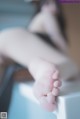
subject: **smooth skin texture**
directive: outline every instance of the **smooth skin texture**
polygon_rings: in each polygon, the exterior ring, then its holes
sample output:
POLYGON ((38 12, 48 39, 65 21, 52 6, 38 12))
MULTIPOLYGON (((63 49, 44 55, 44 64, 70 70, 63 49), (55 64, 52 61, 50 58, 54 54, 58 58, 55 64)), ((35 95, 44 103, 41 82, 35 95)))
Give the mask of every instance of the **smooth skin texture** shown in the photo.
POLYGON ((41 104, 46 110, 50 111, 54 111, 54 110, 56 106, 56 95, 57 97, 59 93, 59 89, 58 89, 61 85, 59 78, 59 72, 55 65, 55 64, 59 64, 65 60, 66 59, 62 54, 58 54, 58 53, 55 49, 51 47, 40 39, 34 35, 28 32, 24 29, 20 28, 15 28, 13 29, 8 29, 2 32, 0 36, 0 42, 1 40, 0 46, 1 44, 0 50, 3 55, 7 57, 12 59, 17 62, 28 68, 28 69, 34 78, 35 79, 34 92, 35 96, 37 97, 41 104), (51 97, 49 104, 46 99, 51 97), (51 93, 51 96, 49 97, 48 93, 51 93), (54 100, 55 97, 55 100, 53 104, 52 101, 53 100, 54 100), (45 101, 40 101, 43 99, 45 99, 45 101), (41 103, 44 102, 46 103, 41 103), (43 88, 44 87, 46 88, 43 88))
POLYGON ((51 1, 51 6, 51 8, 49 3, 49 6, 44 5, 42 8, 40 13, 35 16, 28 28, 28 32, 26 29, 22 28, 14 28, 8 29, 1 31, 0 36, 0 54, 6 57, 10 58, 28 68, 29 71, 35 80, 35 83, 33 89, 34 94, 39 101, 42 107, 46 109, 48 111, 54 111, 56 108, 56 99, 59 94, 59 89, 62 83, 60 79, 58 68, 55 66, 65 61, 66 57, 65 57, 48 44, 43 41, 33 33, 37 33, 35 32, 41 33, 48 34, 52 41, 56 43, 59 48, 66 54, 67 54, 67 46, 63 37, 60 31, 60 29, 58 23, 57 23, 54 11, 55 11, 54 2, 52 7, 52 3, 51 1), (54 15, 53 14, 54 12, 54 15))

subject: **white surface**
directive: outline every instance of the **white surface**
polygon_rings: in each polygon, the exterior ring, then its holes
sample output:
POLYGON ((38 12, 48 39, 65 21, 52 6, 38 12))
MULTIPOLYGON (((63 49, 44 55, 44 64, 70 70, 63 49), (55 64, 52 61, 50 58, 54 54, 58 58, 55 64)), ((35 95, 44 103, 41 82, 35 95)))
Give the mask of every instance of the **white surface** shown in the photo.
POLYGON ((72 81, 68 80, 70 81, 65 81, 61 89, 61 93, 58 99, 58 104, 57 115, 57 119, 80 119, 80 78, 78 77, 77 77, 73 79, 70 80, 72 81))
POLYGON ((20 91, 22 95, 23 96, 28 98, 34 102, 39 104, 38 100, 34 97, 32 88, 31 84, 32 86, 33 83, 34 82, 30 83, 28 85, 24 84, 21 84, 19 85, 20 91))
MULTIPOLYGON (((60 96, 58 98, 58 107, 55 113, 56 113, 57 119, 80 119, 80 79, 79 77, 75 77, 77 78, 66 81, 63 82, 63 85, 61 89, 60 96)), ((36 99, 33 94, 32 87, 33 82, 29 83, 27 84, 29 85, 24 84, 20 84, 19 88, 21 93, 24 97, 28 98, 32 101, 38 104, 40 103, 36 100, 36 99)))

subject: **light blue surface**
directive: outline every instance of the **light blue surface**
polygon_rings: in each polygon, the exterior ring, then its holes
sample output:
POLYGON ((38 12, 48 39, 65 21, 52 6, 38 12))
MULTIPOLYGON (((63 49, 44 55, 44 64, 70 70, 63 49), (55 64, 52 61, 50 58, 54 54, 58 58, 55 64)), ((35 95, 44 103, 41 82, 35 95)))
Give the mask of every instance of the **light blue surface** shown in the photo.
POLYGON ((31 5, 32 4, 27 3, 23 0, 0 0, 0 30, 11 27, 20 27, 18 26, 22 27, 23 26, 24 27, 28 25, 31 18, 35 11, 36 7, 31 5))
POLYGON ((0 18, 0 30, 11 27, 27 27, 28 24, 31 18, 30 16, 22 15, 13 14, 9 14, 5 15, 7 14, 3 15, 1 13, 0 18))
MULTIPOLYGON (((28 25, 33 13, 35 9, 31 6, 30 5, 25 3, 24 0, 0 0, 0 30, 11 27, 16 27, 21 26, 26 27, 28 25)), ((32 102, 28 99, 27 99, 20 94, 19 88, 19 84, 15 84, 13 90, 12 98, 11 103, 9 110, 8 119, 55 119, 54 115, 51 113, 46 112, 36 104, 32 102)))
MULTIPOLYGON (((20 27, 24 26, 23 27, 27 26, 32 16, 32 13, 33 15, 35 9, 30 6, 30 5, 25 3, 24 0, 0 0, 0 30, 11 27, 15 27, 22 26, 20 27)), ((9 110, 8 119, 56 119, 54 115, 51 113, 49 113, 45 111, 38 105, 34 103, 22 96, 19 90, 19 84, 15 84, 13 90, 12 98, 11 103, 9 110)))
POLYGON ((51 113, 47 112, 44 110, 38 105, 34 103, 28 99, 22 96, 19 89, 19 84, 15 84, 13 90, 12 98, 10 107, 9 112, 8 119, 56 119, 55 115, 54 115, 51 113))

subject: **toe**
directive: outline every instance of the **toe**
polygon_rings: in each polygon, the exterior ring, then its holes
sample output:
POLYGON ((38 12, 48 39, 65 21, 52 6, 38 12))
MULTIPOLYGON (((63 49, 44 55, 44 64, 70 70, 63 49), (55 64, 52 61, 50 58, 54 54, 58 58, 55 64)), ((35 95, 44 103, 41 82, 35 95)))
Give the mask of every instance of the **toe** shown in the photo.
POLYGON ((40 99, 40 103, 42 107, 46 110, 50 112, 54 111, 56 108, 56 104, 48 103, 47 99, 45 98, 47 97, 43 97, 40 99))
POLYGON ((56 104, 44 103, 42 106, 45 110, 51 112, 55 110, 56 108, 56 104))
POLYGON ((56 80, 58 81, 54 81, 53 87, 57 88, 55 87, 61 87, 62 83, 61 80, 56 80))
POLYGON ((55 95, 54 97, 52 93, 48 93, 50 94, 47 94, 47 101, 50 103, 55 103, 55 95))
POLYGON ((56 70, 53 75, 52 78, 55 80, 59 78, 59 72, 60 71, 56 70))
POLYGON ((59 90, 58 88, 54 88, 52 92, 52 93, 54 96, 58 96, 60 91, 59 90))

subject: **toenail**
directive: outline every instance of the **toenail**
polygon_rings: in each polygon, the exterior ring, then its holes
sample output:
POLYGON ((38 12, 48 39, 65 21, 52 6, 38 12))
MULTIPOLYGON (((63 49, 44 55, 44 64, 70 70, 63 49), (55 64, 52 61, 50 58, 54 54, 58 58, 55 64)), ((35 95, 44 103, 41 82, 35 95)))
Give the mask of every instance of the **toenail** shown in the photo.
POLYGON ((62 83, 59 79, 58 81, 55 81, 53 85, 55 87, 59 87, 63 84, 62 83))

